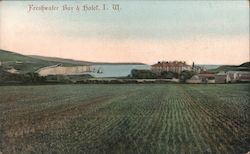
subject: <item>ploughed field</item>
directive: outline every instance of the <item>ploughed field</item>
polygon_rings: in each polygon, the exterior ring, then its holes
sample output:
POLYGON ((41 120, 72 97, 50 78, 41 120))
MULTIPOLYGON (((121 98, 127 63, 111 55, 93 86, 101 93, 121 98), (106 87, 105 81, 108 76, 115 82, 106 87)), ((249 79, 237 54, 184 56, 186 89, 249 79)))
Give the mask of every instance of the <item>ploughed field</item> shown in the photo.
POLYGON ((54 85, 32 86, 0 86, 0 152, 5 154, 10 153, 98 153, 178 153, 225 153, 240 154, 245 153, 250 150, 250 126, 249 111, 250 107, 249 84, 231 84, 197 85, 171 84, 141 84, 103 85, 98 84, 94 85, 54 85))

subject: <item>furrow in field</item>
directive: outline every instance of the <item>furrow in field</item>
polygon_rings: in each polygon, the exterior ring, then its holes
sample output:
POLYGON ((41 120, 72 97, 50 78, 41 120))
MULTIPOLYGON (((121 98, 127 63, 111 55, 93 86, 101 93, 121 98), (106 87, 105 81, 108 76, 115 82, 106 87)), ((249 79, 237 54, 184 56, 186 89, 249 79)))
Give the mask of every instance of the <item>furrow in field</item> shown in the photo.
MULTIPOLYGON (((199 109, 201 113, 199 115, 203 116, 204 114, 204 119, 206 119, 206 116, 211 118, 212 120, 212 124, 210 121, 210 123, 205 120, 204 120, 203 124, 209 126, 212 128, 215 134, 214 139, 215 141, 213 142, 217 142, 219 146, 217 146, 221 152, 232 152, 233 150, 232 146, 230 146, 232 141, 229 140, 233 135, 233 138, 237 138, 236 134, 234 134, 235 132, 229 128, 232 128, 233 126, 226 123, 221 122, 221 120, 223 117, 217 115, 221 113, 216 112, 216 109, 212 108, 208 105, 203 106, 205 101, 207 100, 200 100, 200 102, 197 101, 192 95, 196 93, 194 92, 190 93, 187 94, 190 96, 190 99, 193 99, 194 105, 196 105, 199 109), (230 136, 230 138, 228 139, 228 136, 230 136), (203 115, 202 113, 203 111, 203 115), (204 102, 201 102, 202 101, 204 102)), ((224 119, 227 119, 227 117, 224 117, 224 119)), ((201 98, 205 98, 207 97, 203 97, 201 98)), ((211 133, 211 130, 210 131, 211 133)))

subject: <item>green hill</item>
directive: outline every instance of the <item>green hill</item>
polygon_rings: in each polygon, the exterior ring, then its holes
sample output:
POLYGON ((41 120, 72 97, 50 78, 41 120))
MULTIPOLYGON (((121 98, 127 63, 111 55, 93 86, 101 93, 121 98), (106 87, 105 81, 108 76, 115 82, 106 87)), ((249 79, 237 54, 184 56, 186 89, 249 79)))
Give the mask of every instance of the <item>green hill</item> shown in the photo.
MULTIPOLYGON (((78 62, 68 60, 63 61, 63 59, 59 59, 58 57, 58 60, 54 59, 55 60, 44 59, 40 59, 35 57, 22 55, 17 53, 12 52, 3 50, 0 50, 0 61, 2 65, 2 69, 8 69, 13 68, 17 70, 18 72, 23 73, 33 72, 43 67, 59 64, 61 64, 64 66, 75 66, 80 64, 79 60, 78 62)), ((82 62, 81 64, 88 64, 83 62, 82 62)))
POLYGON ((49 61, 51 62, 62 63, 66 64, 64 63, 75 65, 89 65, 93 64, 92 62, 84 61, 75 60, 71 59, 60 58, 54 57, 49 57, 34 55, 29 55, 29 57, 41 60, 49 61))
POLYGON ((3 50, 0 49, 0 61, 2 64, 2 69, 9 69, 13 68, 17 70, 18 72, 23 73, 33 72, 43 67, 54 65, 61 64, 64 66, 68 66, 87 65, 104 65, 102 64, 109 65, 143 65, 143 63, 116 63, 98 62, 94 62, 84 61, 69 59, 60 58, 52 57, 39 56, 35 55, 24 55, 9 51, 3 50))
POLYGON ((214 72, 229 71, 250 71, 250 62, 246 62, 240 65, 223 65, 215 69, 211 69, 208 71, 214 72))
POLYGON ((144 63, 134 62, 128 62, 130 63, 126 62, 94 62, 84 61, 69 59, 62 58, 52 57, 39 56, 35 55, 29 55, 30 57, 42 60, 52 61, 56 62, 67 63, 78 65, 145 65, 144 63))
POLYGON ((1 62, 5 62, 16 61, 23 61, 21 62, 28 61, 33 61, 34 59, 30 57, 19 54, 13 52, 2 50, 0 50, 0 58, 1 62))
POLYGON ((241 67, 248 67, 249 69, 250 65, 250 62, 245 62, 247 63, 244 63, 238 66, 241 67))

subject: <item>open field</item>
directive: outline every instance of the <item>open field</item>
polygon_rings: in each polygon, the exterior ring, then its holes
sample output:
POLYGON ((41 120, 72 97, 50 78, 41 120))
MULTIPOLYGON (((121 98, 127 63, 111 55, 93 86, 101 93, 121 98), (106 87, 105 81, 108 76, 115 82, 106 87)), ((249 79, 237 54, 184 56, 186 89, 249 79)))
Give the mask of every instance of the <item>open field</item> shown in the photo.
POLYGON ((250 150, 250 129, 249 120, 250 115, 249 111, 250 107, 249 84, 194 85, 174 84, 145 84, 103 85, 100 84, 96 85, 61 85, 27 86, 0 86, 0 151, 5 154, 10 153, 125 153, 213 153, 222 153, 243 154, 250 150))

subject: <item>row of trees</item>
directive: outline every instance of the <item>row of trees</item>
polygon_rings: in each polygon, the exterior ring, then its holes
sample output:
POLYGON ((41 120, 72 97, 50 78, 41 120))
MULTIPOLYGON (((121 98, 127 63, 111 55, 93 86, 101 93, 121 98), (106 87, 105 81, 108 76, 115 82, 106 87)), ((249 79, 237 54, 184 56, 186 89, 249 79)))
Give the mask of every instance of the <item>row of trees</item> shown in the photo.
POLYGON ((38 74, 34 73, 19 74, 15 74, 3 72, 1 72, 0 75, 0 83, 41 83, 45 82, 45 77, 40 77, 38 74))
POLYGON ((191 71, 184 71, 179 74, 175 72, 169 71, 164 71, 158 74, 153 72, 150 70, 139 70, 133 69, 131 72, 131 77, 135 79, 174 79, 172 78, 180 79, 180 81, 186 81, 186 80, 191 78, 195 73, 191 71))

